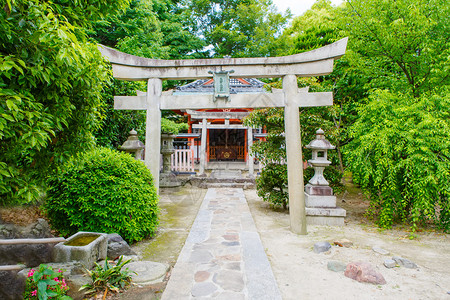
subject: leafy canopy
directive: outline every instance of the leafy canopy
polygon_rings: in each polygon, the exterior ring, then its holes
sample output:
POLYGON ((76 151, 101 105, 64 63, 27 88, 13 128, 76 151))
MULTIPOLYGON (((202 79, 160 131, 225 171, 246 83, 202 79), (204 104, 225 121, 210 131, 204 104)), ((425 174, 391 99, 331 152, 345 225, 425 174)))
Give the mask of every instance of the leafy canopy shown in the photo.
POLYGON ((0 203, 26 202, 34 200, 39 196, 44 176, 54 169, 54 165, 60 163, 73 153, 93 145, 92 132, 97 128, 100 115, 98 109, 101 102, 102 83, 107 79, 108 70, 94 44, 88 42, 83 29, 77 26, 88 23, 89 18, 99 17, 104 12, 114 12, 120 9, 127 1, 79 1, 75 4, 69 1, 51 2, 17 0, 8 2, 0 12, 0 98, 0 203), (83 13, 78 14, 81 8, 83 13))
POLYGON ((449 84, 450 52, 449 44, 450 32, 450 7, 446 0, 400 0, 396 1, 372 0, 368 1, 352 0, 347 3, 344 13, 344 19, 345 29, 350 35, 351 48, 358 52, 361 57, 359 61, 361 69, 372 77, 372 86, 378 88, 386 88, 398 91, 409 91, 414 97, 418 97, 423 93, 449 84))
POLYGON ((346 158, 355 180, 364 188, 369 191, 371 196, 372 212, 378 216, 379 225, 389 227, 395 222, 409 222, 414 230, 420 224, 433 223, 448 231, 449 227, 449 168, 450 158, 448 153, 450 136, 449 127, 449 46, 449 7, 446 1, 435 0, 429 1, 421 1, 401 0, 393 2, 378 0, 363 1, 359 0, 351 0, 344 11, 343 22, 351 36, 350 45, 354 52, 354 62, 369 79, 366 85, 373 89, 366 106, 359 109, 359 118, 349 131, 353 140, 346 146, 346 158))
POLYGON ((180 6, 184 10, 185 14, 191 21, 189 25, 197 35, 203 37, 206 45, 211 45, 213 54, 220 57, 227 55, 234 57, 256 57, 267 56, 275 52, 275 40, 287 23, 292 14, 288 11, 283 14, 277 11, 271 0, 217 0, 213 1, 193 0, 180 1, 180 6))

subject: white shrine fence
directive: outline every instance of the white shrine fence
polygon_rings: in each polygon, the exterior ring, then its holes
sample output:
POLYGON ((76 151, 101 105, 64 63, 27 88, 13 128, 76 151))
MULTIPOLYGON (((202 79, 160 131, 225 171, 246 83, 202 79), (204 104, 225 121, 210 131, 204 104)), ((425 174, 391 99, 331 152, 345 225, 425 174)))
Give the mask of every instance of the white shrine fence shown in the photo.
POLYGON ((195 172, 194 169, 194 154, 193 149, 175 149, 175 151, 171 156, 171 170, 177 173, 184 173, 186 172, 191 173, 195 172))

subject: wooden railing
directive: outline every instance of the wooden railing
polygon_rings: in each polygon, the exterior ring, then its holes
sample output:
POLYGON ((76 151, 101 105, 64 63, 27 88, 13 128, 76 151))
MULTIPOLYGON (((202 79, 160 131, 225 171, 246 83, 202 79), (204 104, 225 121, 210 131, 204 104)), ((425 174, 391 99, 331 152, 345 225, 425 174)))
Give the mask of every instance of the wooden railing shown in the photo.
POLYGON ((177 172, 194 172, 194 159, 193 150, 189 149, 176 149, 174 153, 171 156, 171 170, 177 172))

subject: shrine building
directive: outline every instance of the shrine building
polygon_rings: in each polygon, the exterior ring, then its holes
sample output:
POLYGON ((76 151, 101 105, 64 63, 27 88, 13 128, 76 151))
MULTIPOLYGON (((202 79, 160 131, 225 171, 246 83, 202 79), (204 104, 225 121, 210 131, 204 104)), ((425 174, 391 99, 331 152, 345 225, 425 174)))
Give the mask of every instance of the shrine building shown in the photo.
MULTIPOLYGON (((178 134, 175 144, 179 148, 187 148, 191 150, 193 154, 193 158, 196 162, 200 161, 202 145, 201 133, 203 119, 207 122, 206 128, 205 151, 205 157, 207 163, 221 162, 225 161, 230 162, 240 162, 248 165, 250 159, 249 155, 249 148, 255 139, 263 139, 266 135, 262 128, 254 129, 243 126, 243 119, 254 109, 250 108, 235 108, 233 109, 205 109, 191 110, 187 109, 178 111, 177 112, 183 115, 187 116, 189 125, 188 134, 178 134)), ((214 94, 214 79, 199 79, 188 84, 178 87, 173 91, 173 95, 210 95, 214 94)), ((247 93, 264 93, 263 87, 265 83, 255 78, 230 78, 229 82, 230 94, 247 93)))

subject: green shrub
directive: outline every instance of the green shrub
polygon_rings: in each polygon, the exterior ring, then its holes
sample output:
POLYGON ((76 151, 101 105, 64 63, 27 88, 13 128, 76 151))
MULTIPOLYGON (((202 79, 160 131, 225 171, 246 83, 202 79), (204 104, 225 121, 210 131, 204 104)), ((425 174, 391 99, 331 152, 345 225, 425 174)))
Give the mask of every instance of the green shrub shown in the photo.
MULTIPOLYGON (((288 206, 289 198, 288 192, 287 169, 287 164, 271 163, 267 163, 262 170, 259 177, 256 178, 257 189, 257 193, 263 200, 268 202, 275 207, 283 207, 285 210, 288 206)), ((342 174, 338 169, 332 166, 328 166, 324 171, 324 176, 330 184, 335 194, 340 192, 343 190, 343 186, 341 182, 342 174)), ((304 185, 308 184, 308 181, 314 176, 314 169, 311 166, 303 171, 304 185)))
POLYGON ((57 176, 49 180, 49 187, 48 196, 45 206, 46 211, 53 227, 64 235, 70 235, 80 230, 111 233, 118 233, 129 242, 139 241, 154 234, 157 228, 158 199, 152 176, 143 163, 135 160, 128 154, 104 148, 100 148, 85 153, 78 158, 74 158, 64 165, 57 176))
POLYGON ((288 204, 287 179, 287 164, 269 163, 264 166, 261 172, 259 177, 256 178, 257 189, 257 193, 264 201, 268 202, 275 207, 282 207, 286 209, 288 204))

